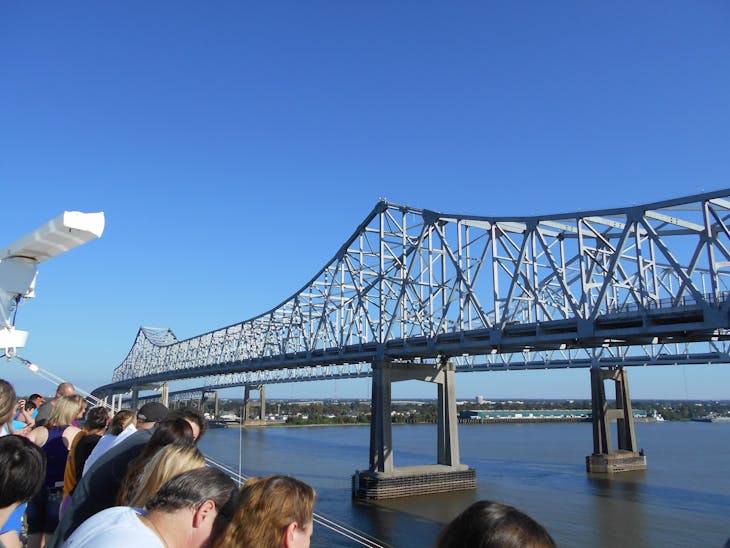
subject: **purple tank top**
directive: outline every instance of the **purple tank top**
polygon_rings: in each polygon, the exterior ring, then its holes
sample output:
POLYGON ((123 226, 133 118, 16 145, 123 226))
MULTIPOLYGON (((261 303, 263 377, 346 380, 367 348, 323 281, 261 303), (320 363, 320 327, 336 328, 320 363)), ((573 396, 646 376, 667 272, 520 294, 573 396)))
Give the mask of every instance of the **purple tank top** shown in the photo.
POLYGON ((47 430, 49 430, 48 439, 42 448, 47 457, 47 469, 45 487, 54 487, 57 482, 63 482, 66 462, 69 451, 64 444, 62 435, 66 427, 52 427, 47 430))

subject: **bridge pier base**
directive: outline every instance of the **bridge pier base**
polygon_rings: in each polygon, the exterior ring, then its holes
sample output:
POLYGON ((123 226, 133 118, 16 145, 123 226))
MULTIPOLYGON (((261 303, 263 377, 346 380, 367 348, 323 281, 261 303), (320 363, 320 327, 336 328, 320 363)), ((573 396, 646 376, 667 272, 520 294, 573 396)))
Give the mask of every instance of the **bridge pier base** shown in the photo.
POLYGON ((642 451, 637 450, 634 421, 629 390, 628 374, 623 367, 591 368, 592 417, 594 450, 592 455, 586 457, 587 473, 614 473, 628 471, 643 470, 647 468, 646 457, 642 451), (604 381, 609 380, 615 382, 616 408, 609 408, 605 393, 604 381), (611 425, 616 422, 617 436, 617 449, 612 448, 611 425))
POLYGON ((453 364, 445 358, 435 365, 391 363, 381 359, 373 362, 370 444, 370 465, 368 470, 356 471, 352 478, 352 496, 359 499, 382 499, 411 496, 476 488, 476 472, 460 462, 455 392, 455 370, 453 364), (392 441, 391 400, 391 383, 402 380, 421 380, 437 384, 438 396, 437 438, 437 464, 395 468, 392 441))

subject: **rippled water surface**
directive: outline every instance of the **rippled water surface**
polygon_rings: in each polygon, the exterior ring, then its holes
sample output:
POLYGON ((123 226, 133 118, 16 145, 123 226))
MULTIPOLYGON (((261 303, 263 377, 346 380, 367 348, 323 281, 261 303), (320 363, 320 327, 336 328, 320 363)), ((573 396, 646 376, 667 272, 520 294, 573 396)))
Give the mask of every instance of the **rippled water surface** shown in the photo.
MULTIPOLYGON (((368 427, 322 427, 227 429, 210 429, 201 443, 202 451, 238 469, 240 445, 242 470, 245 475, 290 474, 309 482, 318 491, 317 513, 352 526, 396 547, 432 546, 441 527, 475 500, 491 498, 515 505, 545 525, 561 547, 668 547, 721 546, 730 535, 730 423, 637 423, 637 442, 647 451, 648 471, 619 474, 612 478, 587 475, 585 471, 585 456, 592 451, 591 425, 587 423, 551 424, 459 425, 461 460, 477 470, 478 490, 363 504, 350 499, 352 472, 367 468, 369 433, 368 427)), ((393 432, 396 466, 435 463, 436 430, 434 425, 394 425, 393 432)), ((317 527, 312 546, 353 546, 353 542, 317 527)))

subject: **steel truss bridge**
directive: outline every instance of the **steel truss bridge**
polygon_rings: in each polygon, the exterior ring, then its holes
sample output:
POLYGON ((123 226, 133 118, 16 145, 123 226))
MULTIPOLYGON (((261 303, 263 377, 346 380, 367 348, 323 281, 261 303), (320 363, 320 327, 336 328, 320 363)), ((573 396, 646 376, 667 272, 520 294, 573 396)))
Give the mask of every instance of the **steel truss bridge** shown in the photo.
POLYGON ((222 387, 371 376, 371 364, 379 360, 415 368, 449 358, 459 371, 730 363, 729 279, 730 275, 730 193, 729 189, 650 204, 613 209, 529 217, 498 217, 445 214, 380 201, 329 262, 295 294, 271 310, 254 318, 181 341, 168 329, 141 328, 127 357, 114 371, 112 383, 94 390, 101 397, 156 383, 200 378, 201 385, 177 393, 180 398, 222 387))

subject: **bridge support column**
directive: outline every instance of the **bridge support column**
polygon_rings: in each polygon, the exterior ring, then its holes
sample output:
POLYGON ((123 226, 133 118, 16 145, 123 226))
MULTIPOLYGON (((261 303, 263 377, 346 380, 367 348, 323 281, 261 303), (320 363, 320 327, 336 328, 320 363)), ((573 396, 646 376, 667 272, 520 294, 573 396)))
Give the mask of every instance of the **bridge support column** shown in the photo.
POLYGON ((455 368, 447 359, 441 359, 438 364, 408 363, 393 363, 380 359, 372 363, 372 391, 370 445, 370 465, 368 470, 357 471, 353 477, 353 496, 362 499, 383 499, 476 488, 476 475, 474 470, 460 463, 455 394, 455 368), (395 468, 392 441, 391 395, 391 383, 402 380, 421 380, 437 384, 438 398, 437 442, 437 464, 395 468))
POLYGON ((132 410, 138 410, 139 404, 139 390, 135 389, 133 389, 131 399, 130 406, 132 410))
POLYGON ((163 383, 160 388, 161 396, 161 403, 165 406, 169 408, 169 387, 168 383, 163 383))
POLYGON ((460 464, 460 454, 459 450, 455 388, 455 368, 451 362, 442 360, 443 382, 438 383, 437 387, 438 395, 438 432, 437 447, 438 463, 451 466, 460 464))
POLYGON ((369 471, 388 473, 393 472, 392 433, 391 410, 391 381, 390 370, 384 366, 383 359, 372 363, 372 390, 371 413, 369 471))
POLYGON ((622 367, 601 368, 597 367, 591 369, 592 416, 594 453, 586 458, 587 472, 610 473, 647 469, 646 458, 643 451, 638 451, 629 388, 627 371, 622 367), (615 408, 609 408, 604 383, 607 379, 615 383, 615 408), (617 448, 613 448, 611 432, 611 425, 616 422, 617 448))
POLYGON ((266 419, 266 396, 265 385, 259 385, 260 403, 260 407, 259 420, 263 423, 266 419))
POLYGON ((251 407, 253 406, 253 402, 251 402, 251 392, 255 390, 259 391, 260 398, 259 413, 259 417, 258 421, 261 423, 265 422, 265 385, 250 386, 246 384, 244 392, 243 419, 244 424, 248 422, 251 412, 251 407))

